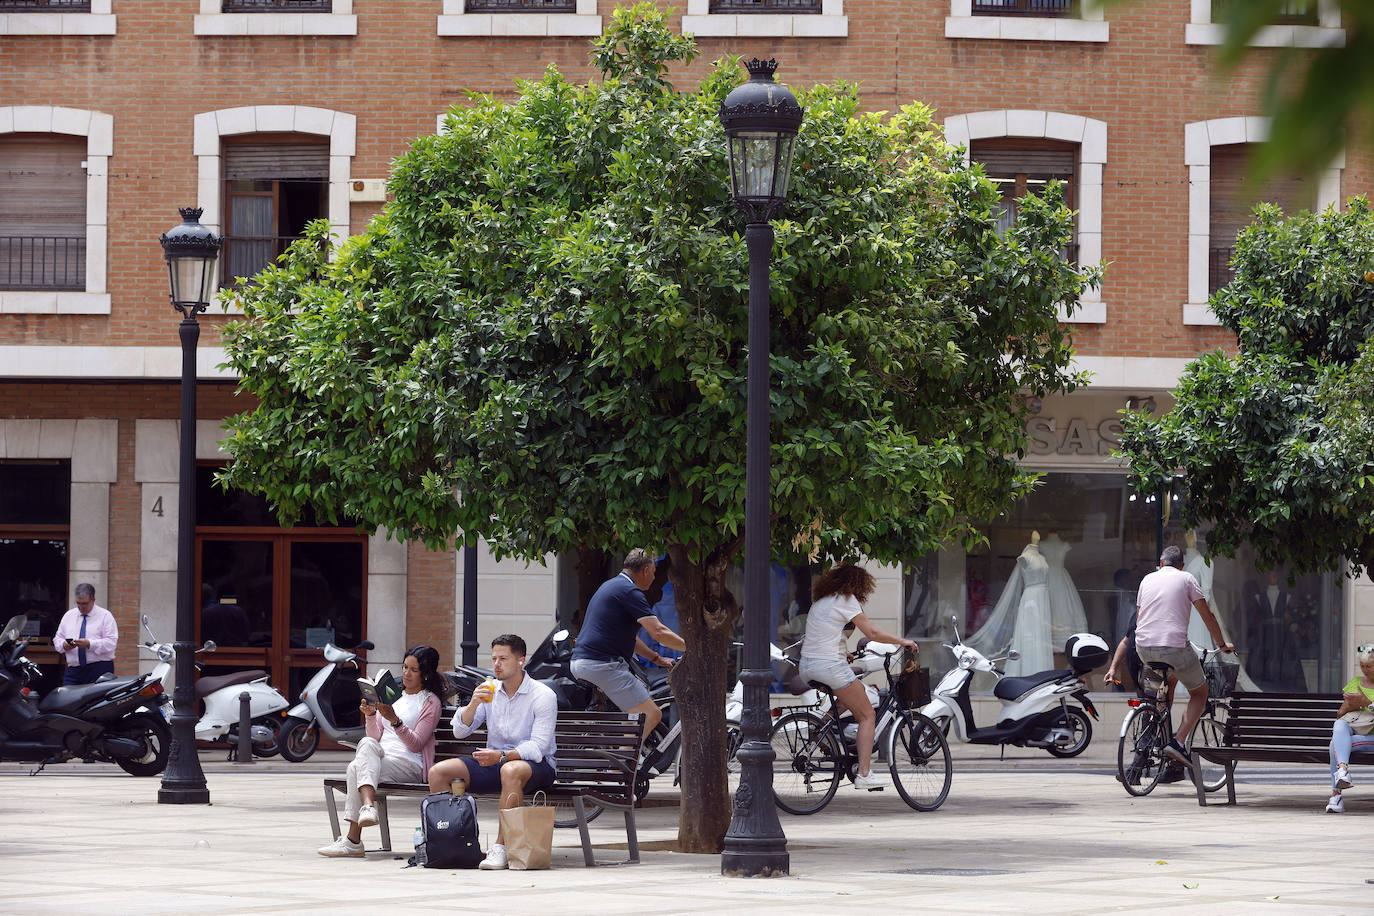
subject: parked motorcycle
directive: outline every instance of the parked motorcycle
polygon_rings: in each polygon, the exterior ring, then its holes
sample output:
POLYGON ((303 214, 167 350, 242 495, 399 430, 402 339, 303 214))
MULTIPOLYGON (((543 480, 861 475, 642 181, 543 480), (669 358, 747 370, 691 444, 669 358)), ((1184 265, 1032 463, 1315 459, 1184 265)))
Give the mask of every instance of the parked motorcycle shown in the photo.
POLYGON ((325 663, 302 689, 299 702, 289 710, 281 730, 278 747, 282 757, 290 762, 300 762, 309 758, 318 748, 321 734, 335 742, 350 747, 355 746, 366 734, 366 726, 359 711, 361 695, 356 681, 363 667, 356 652, 376 648, 369 639, 361 643, 351 652, 329 643, 324 646, 325 663), (356 718, 357 724, 343 724, 346 718, 356 718))
POLYGON ((76 758, 112 762, 134 776, 152 776, 164 771, 171 746, 170 728, 158 708, 168 700, 161 683, 148 675, 109 678, 86 685, 58 687, 34 703, 21 694, 28 682, 41 674, 36 665, 23 656, 29 641, 21 636, 27 622, 26 615, 16 615, 0 631, 0 759, 40 762, 37 772, 48 764, 76 758))
MULTIPOLYGON (((269 683, 269 674, 260 668, 198 678, 195 685, 196 697, 204 704, 204 710, 195 727, 195 740, 228 746, 231 758, 237 753, 241 693, 247 692, 250 697, 251 743, 254 756, 265 758, 277 755, 280 734, 283 729, 283 713, 290 704, 282 693, 269 683)), ((145 614, 142 621, 150 639, 142 645, 158 657, 158 663, 150 674, 162 684, 175 663, 175 651, 173 645, 157 642, 145 614)), ((217 648, 216 643, 207 640, 196 652, 214 652, 217 648)))
MULTIPOLYGON (((1065 653, 1069 668, 1043 671, 1024 677, 1006 677, 998 665, 961 641, 955 624, 953 645, 945 644, 954 653, 957 663, 933 690, 933 699, 920 711, 941 726, 946 735, 966 743, 1038 747, 1057 757, 1073 757, 1083 752, 1091 741, 1092 731, 1089 712, 1095 720, 1098 716, 1081 676, 1108 661, 1111 652, 1103 639, 1091 633, 1076 633, 1066 640, 1065 653), (976 671, 991 673, 998 678, 992 694, 1003 703, 995 724, 981 727, 975 724, 969 689, 976 671), (1080 701, 1082 708, 1068 703, 1070 697, 1080 701)), ((1013 660, 1019 656, 1013 652, 1005 657, 1013 660)))

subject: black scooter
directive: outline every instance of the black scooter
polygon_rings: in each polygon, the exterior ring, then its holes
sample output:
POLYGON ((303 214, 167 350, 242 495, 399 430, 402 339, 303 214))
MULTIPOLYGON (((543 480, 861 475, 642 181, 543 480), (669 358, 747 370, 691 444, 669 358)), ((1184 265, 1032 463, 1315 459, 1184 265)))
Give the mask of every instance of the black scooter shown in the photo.
POLYGON ((36 665, 23 656, 29 641, 21 636, 28 620, 24 615, 16 615, 0 631, 0 759, 39 762, 35 774, 48 764, 76 758, 113 762, 133 776, 152 776, 164 771, 171 746, 171 731, 159 707, 168 701, 160 681, 149 675, 101 680, 92 684, 56 688, 36 703, 23 696, 23 688, 40 673, 36 665))

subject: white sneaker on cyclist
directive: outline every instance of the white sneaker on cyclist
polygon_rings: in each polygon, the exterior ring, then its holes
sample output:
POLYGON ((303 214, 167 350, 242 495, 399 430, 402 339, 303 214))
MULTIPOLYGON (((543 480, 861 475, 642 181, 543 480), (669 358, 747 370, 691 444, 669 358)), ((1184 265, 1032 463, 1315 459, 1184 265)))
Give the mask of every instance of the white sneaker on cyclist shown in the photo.
POLYGON ((1344 814, 1343 796, 1340 794, 1335 794, 1330 797, 1325 809, 1326 813, 1344 814))
POLYGON ((1350 778, 1348 768, 1346 764, 1338 764, 1335 775, 1335 787, 1342 790, 1353 787, 1353 782, 1350 778))
POLYGON ((856 775, 853 783, 856 790, 865 791, 878 791, 886 788, 888 781, 882 777, 872 773, 865 775, 856 775))

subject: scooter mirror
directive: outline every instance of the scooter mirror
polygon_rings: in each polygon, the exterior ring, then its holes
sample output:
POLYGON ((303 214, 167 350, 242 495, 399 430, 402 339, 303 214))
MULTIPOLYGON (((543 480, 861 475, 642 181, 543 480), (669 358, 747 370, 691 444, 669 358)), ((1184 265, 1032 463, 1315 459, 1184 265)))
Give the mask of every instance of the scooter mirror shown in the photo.
POLYGON ((359 650, 371 650, 375 648, 375 644, 369 640, 365 640, 356 647, 359 650))
POLYGON ((1007 657, 1008 660, 1018 660, 1021 656, 1019 652, 1013 649, 1008 652, 1007 657))
POLYGON ((142 623, 146 628, 150 623, 150 618, 145 613, 141 618, 142 623))
POLYGON ((202 647, 201 651, 212 652, 216 651, 218 645, 212 640, 206 640, 202 647))
POLYGON ((553 634, 552 640, 555 642, 561 642, 567 639, 570 635, 570 631, 566 629, 561 629, 553 634))

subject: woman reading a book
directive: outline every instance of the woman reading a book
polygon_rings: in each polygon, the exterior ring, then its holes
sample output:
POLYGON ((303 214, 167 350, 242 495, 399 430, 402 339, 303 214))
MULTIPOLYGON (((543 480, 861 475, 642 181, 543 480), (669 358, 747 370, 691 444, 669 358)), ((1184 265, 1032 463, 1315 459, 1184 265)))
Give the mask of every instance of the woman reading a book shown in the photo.
POLYGON ((345 813, 347 833, 337 838, 335 842, 318 850, 321 855, 332 857, 362 857, 361 828, 378 824, 375 802, 375 787, 380 781, 425 782, 435 753, 435 731, 441 712, 443 698, 449 691, 448 682, 438 671, 439 655, 431 646, 421 645, 408 650, 403 663, 400 694, 390 703, 382 702, 394 680, 379 674, 375 682, 377 702, 370 702, 366 694, 359 706, 365 718, 367 736, 357 746, 354 760, 348 765, 345 813))

